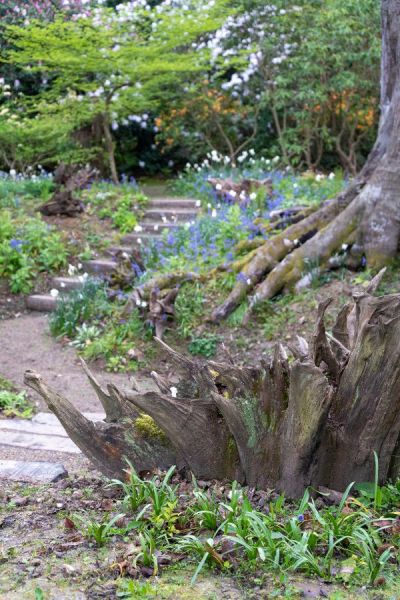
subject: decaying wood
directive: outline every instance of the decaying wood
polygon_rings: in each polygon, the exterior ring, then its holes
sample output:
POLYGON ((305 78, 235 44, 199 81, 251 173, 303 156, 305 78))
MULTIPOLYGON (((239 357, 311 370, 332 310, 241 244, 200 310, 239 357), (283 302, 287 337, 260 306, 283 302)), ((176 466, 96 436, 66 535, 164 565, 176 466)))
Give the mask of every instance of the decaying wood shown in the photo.
MULTIPOLYGON (((325 330, 324 317, 329 301, 319 306, 314 334, 310 344, 298 337, 291 347, 295 360, 290 362, 283 346, 278 343, 271 359, 251 368, 216 362, 195 360, 178 353, 159 340, 180 375, 179 383, 171 386, 167 380, 152 372, 158 391, 142 393, 136 383, 133 390, 119 390, 114 386, 102 387, 83 362, 83 367, 106 412, 106 422, 91 424, 67 401, 46 385, 37 374, 27 371, 24 381, 42 396, 51 410, 56 414, 73 440, 102 472, 120 477, 125 466, 123 456, 127 457, 139 472, 176 464, 202 478, 235 478, 252 486, 275 488, 293 497, 300 495, 307 486, 344 490, 351 481, 372 481, 374 474, 374 450, 379 457, 379 477, 381 481, 400 475, 400 343, 400 293, 376 298, 366 291, 341 310, 330 335, 325 330), (151 418, 148 431, 139 426, 144 414, 151 418)), ((370 292, 377 285, 377 279, 370 285, 370 292)))
POLYGON ((77 191, 83 189, 96 174, 96 170, 92 169, 79 169, 74 165, 69 165, 61 163, 54 173, 54 181, 56 188, 51 199, 40 207, 39 210, 43 215, 49 216, 56 215, 75 216, 84 210, 82 202, 73 194, 77 191))

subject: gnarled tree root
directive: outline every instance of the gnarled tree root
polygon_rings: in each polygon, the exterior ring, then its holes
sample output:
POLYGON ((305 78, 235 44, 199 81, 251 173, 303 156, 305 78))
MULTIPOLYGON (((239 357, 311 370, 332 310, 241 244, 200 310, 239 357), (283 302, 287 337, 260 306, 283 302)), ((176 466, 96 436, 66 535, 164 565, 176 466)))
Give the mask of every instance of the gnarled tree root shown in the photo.
POLYGON ((290 364, 283 346, 278 344, 271 360, 252 368, 214 362, 193 360, 179 354, 158 340, 182 375, 177 387, 153 373, 159 391, 147 392, 119 390, 113 386, 103 389, 84 364, 84 369, 106 412, 106 421, 94 424, 84 418, 76 408, 46 385, 39 376, 29 371, 25 375, 25 382, 42 396, 75 442, 100 470, 110 476, 121 476, 126 456, 139 472, 176 464, 203 478, 235 478, 252 486, 277 488, 292 497, 300 495, 307 485, 342 490, 352 481, 372 481, 374 473, 373 451, 377 452, 379 459, 379 476, 381 481, 399 475, 400 414, 400 294, 376 298, 370 294, 379 282, 380 275, 365 293, 354 297, 354 301, 341 310, 331 336, 325 332, 324 315, 328 301, 320 305, 314 334, 309 345, 301 338, 290 348, 296 360, 290 364), (139 425, 144 413, 155 421, 146 433, 139 425))

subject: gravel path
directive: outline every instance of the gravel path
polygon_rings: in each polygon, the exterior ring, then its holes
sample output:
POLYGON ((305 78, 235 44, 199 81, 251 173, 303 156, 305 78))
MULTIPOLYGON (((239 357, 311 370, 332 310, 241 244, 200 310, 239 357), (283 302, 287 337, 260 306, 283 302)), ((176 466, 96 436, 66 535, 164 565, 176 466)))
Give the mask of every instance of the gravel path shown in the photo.
MULTIPOLYGON (((48 328, 48 319, 46 315, 29 313, 18 318, 7 319, 0 322, 0 374, 20 387, 24 388, 23 377, 25 370, 30 369, 35 371, 42 375, 45 380, 61 394, 65 395, 72 403, 82 411, 91 412, 102 412, 102 408, 97 398, 81 368, 76 352, 72 347, 64 346, 51 337, 48 328)), ((125 374, 97 373, 101 381, 108 381, 125 387, 129 386, 129 376, 125 374)), ((47 410, 43 401, 35 395, 41 410, 47 410)))

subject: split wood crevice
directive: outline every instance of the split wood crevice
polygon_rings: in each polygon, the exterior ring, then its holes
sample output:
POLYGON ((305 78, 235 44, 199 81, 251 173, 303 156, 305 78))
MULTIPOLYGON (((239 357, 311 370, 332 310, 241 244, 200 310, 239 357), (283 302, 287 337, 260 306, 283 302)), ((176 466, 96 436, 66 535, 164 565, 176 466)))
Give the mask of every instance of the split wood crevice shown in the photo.
POLYGON ((378 453, 380 481, 399 476, 400 469, 400 294, 375 297, 371 295, 382 277, 379 273, 364 294, 354 295, 353 301, 341 309, 330 336, 325 330, 324 316, 329 300, 319 306, 315 331, 309 344, 301 337, 289 347, 295 361, 290 361, 282 344, 277 344, 271 359, 251 368, 209 361, 194 360, 178 353, 159 340, 182 377, 176 387, 155 373, 151 374, 159 391, 142 393, 133 379, 133 390, 120 390, 110 384, 104 390, 83 362, 83 367, 106 413, 105 422, 91 423, 72 404, 49 387, 37 373, 25 372, 25 383, 43 397, 51 411, 55 413, 72 439, 99 470, 111 477, 122 476, 126 457, 139 472, 166 468, 173 464, 194 474, 198 478, 236 479, 248 485, 281 490, 291 497, 299 496, 307 486, 323 486, 341 491, 352 481, 372 481, 374 474, 373 451, 378 453))

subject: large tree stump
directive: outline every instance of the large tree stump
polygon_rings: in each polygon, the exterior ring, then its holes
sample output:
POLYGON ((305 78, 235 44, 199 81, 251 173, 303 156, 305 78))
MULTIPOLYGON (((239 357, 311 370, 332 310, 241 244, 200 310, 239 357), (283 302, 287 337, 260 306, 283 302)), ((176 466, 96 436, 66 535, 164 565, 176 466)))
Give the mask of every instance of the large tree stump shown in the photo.
POLYGON ((46 385, 37 374, 27 371, 24 381, 42 396, 51 410, 56 414, 74 441, 99 469, 110 476, 121 476, 126 456, 139 472, 173 464, 191 471, 199 478, 235 478, 252 486, 276 488, 293 497, 300 495, 307 486, 323 486, 341 491, 352 481, 372 481, 374 474, 374 450, 379 458, 379 477, 381 481, 399 475, 400 415, 400 293, 374 298, 371 293, 380 281, 381 273, 363 294, 354 295, 354 301, 341 310, 331 335, 325 332, 324 315, 329 302, 320 304, 314 334, 309 345, 302 337, 290 348, 295 360, 290 362, 282 345, 278 344, 271 359, 253 368, 190 359, 177 353, 159 340, 182 376, 176 388, 153 372, 159 392, 142 393, 138 390, 118 390, 109 384, 107 392, 100 386, 84 363, 84 368, 106 412, 106 422, 92 424, 69 403, 46 385), (144 413, 152 425, 147 430, 140 426, 144 413))

